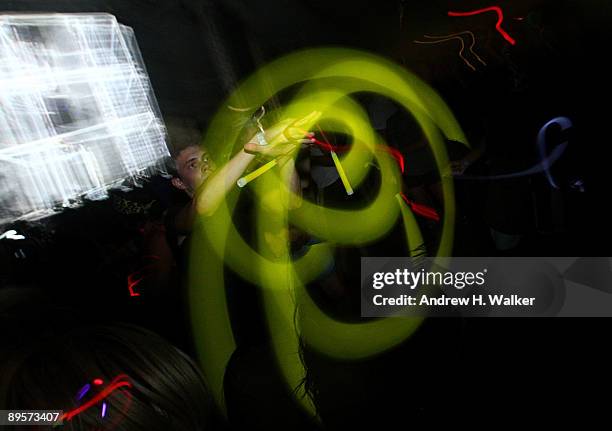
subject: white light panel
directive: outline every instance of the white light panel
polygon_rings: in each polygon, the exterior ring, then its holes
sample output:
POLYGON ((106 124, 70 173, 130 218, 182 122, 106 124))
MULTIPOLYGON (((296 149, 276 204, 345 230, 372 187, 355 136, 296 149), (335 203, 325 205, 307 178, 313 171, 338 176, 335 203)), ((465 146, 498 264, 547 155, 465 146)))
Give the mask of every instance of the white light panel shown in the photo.
POLYGON ((73 205, 85 197, 96 199, 105 197, 108 189, 128 178, 135 178, 156 167, 160 167, 163 159, 169 154, 165 140, 165 129, 132 29, 118 24, 114 16, 106 14, 0 14, 0 224, 20 218, 45 216, 58 207, 73 205))

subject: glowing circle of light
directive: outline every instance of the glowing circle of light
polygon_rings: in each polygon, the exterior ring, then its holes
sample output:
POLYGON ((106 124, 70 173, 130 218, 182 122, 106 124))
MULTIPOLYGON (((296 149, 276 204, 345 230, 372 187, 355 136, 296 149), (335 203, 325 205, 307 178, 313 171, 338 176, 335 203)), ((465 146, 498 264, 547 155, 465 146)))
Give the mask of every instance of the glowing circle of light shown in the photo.
MULTIPOLYGON (((324 354, 342 359, 356 359, 378 354, 402 342, 419 327, 422 318, 393 318, 354 324, 338 321, 320 310, 306 291, 305 285, 315 279, 328 267, 332 257, 332 244, 357 245, 375 241, 391 229, 399 216, 403 221, 409 248, 415 251, 423 242, 413 213, 401 199, 401 176, 394 158, 375 150, 382 139, 372 129, 365 111, 350 95, 360 92, 376 93, 394 100, 412 114, 428 140, 439 170, 446 170, 449 164, 443 137, 468 144, 462 131, 448 107, 433 90, 408 71, 380 57, 349 49, 326 48, 308 50, 283 57, 263 67, 241 84, 224 106, 260 106, 285 89, 299 87, 292 100, 283 108, 269 114, 278 120, 303 118, 315 111, 323 113, 317 122, 330 132, 346 132, 351 139, 349 150, 342 155, 342 166, 352 187, 357 190, 367 175, 371 160, 380 167, 381 185, 377 196, 365 209, 348 210, 326 208, 305 200, 299 208, 288 212, 288 203, 293 193, 286 185, 282 170, 271 170, 250 184, 257 198, 256 226, 258 242, 256 250, 244 240, 231 221, 237 198, 233 192, 212 216, 198 219, 192 238, 189 292, 193 328, 199 359, 216 401, 223 407, 223 378, 226 366, 235 346, 224 290, 224 264, 262 289, 267 322, 278 366, 297 402, 314 415, 314 407, 310 399, 298 390, 305 373, 299 354, 300 340, 324 354), (327 242, 312 246, 305 255, 295 260, 290 257, 286 229, 289 222, 304 231, 327 242), (282 251, 272 251, 266 242, 266 232, 281 232, 282 251)), ((242 145, 235 124, 235 112, 223 109, 213 118, 203 143, 219 166, 223 166, 242 145)), ((436 255, 447 256, 451 254, 454 229, 454 197, 452 180, 441 174, 444 202, 441 239, 436 255)), ((313 130, 315 123, 303 125, 304 130, 313 130)))

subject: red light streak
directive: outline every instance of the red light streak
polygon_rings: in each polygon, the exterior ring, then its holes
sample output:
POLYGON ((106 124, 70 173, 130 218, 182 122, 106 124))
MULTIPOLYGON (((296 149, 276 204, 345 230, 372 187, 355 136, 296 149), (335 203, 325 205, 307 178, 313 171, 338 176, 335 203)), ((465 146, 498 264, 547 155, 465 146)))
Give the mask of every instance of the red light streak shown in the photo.
POLYGON ((71 420, 75 416, 81 413, 95 405, 102 400, 107 398, 111 393, 120 388, 124 387, 128 388, 132 388, 132 383, 123 379, 128 379, 127 375, 119 375, 104 389, 94 397, 75 409, 72 410, 66 413, 62 416, 62 420, 71 420))
POLYGON ((471 16, 483 13, 493 11, 497 13, 498 19, 495 28, 511 45, 515 45, 516 41, 505 31, 501 27, 504 18, 503 13, 500 7, 496 6, 493 6, 485 8, 466 12, 457 12, 449 11, 447 16, 456 17, 460 17, 471 16))
MULTIPOLYGON (((330 144, 325 135, 322 129, 318 125, 318 127, 322 135, 326 142, 322 142, 316 139, 314 136, 311 138, 313 143, 326 150, 332 152, 332 151, 337 153, 347 151, 349 150, 350 146, 334 146, 330 144)), ((397 162, 402 173, 404 173, 405 165, 404 158, 400 151, 394 148, 384 145, 377 145, 376 148, 377 150, 386 152, 390 154, 397 162)))
POLYGON ((99 379, 94 379, 93 381, 94 385, 101 385, 103 384, 103 380, 98 378, 99 379))
POLYGON ((136 272, 136 273, 128 275, 128 288, 130 295, 130 296, 134 297, 136 296, 140 296, 140 293, 136 292, 134 292, 133 288, 139 284, 144 278, 144 276, 134 280, 133 277, 135 277, 135 274, 137 274, 141 271, 136 272))
POLYGON ((313 143, 314 143, 320 147, 330 152, 334 151, 335 152, 342 152, 346 150, 346 148, 337 146, 333 146, 329 143, 320 141, 313 137, 314 138, 311 138, 313 143))
MULTIPOLYGON (((127 278, 129 292, 131 297, 140 296, 140 293, 134 292, 133 288, 139 284, 147 275, 140 276, 142 277, 137 278, 140 274, 150 269, 153 264, 150 264, 133 273, 128 275, 128 280, 127 278)), ((150 258, 154 260, 160 260, 160 257, 155 255, 147 255, 142 258, 150 258)))
MULTIPOLYGON (((429 219, 436 221, 440 221, 440 217, 436 210, 425 205, 419 204, 408 199, 402 192, 401 196, 406 203, 414 213, 429 219)), ((401 153, 397 149, 384 145, 376 145, 377 150, 384 151, 388 153, 396 159, 402 172, 404 172, 404 159, 401 153)), ((313 137, 314 143, 330 151, 340 150, 344 150, 348 149, 348 146, 342 147, 334 147, 328 142, 323 131, 319 128, 321 133, 326 142, 322 142, 313 137)))
POLYGON ((404 158, 400 151, 395 148, 389 146, 383 145, 377 145, 377 149, 388 153, 396 160, 400 168, 402 175, 404 172, 405 167, 404 158))
POLYGON ((412 201, 406 197, 404 193, 400 193, 402 198, 410 208, 414 212, 426 218, 436 221, 440 221, 440 217, 436 210, 430 207, 412 201))
MULTIPOLYGON (((333 148, 326 136, 324 132, 320 126, 321 125, 317 125, 317 127, 319 130, 322 136, 325 141, 325 142, 329 147, 331 149, 333 148)), ((334 150, 329 150, 332 151, 334 150)))

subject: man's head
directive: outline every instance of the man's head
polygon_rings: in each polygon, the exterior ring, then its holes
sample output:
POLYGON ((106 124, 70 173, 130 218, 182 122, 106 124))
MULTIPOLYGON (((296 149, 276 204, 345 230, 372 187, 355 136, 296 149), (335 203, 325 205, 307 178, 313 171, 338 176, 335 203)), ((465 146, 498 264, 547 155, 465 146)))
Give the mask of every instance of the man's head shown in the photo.
POLYGON ((170 118, 166 123, 169 138, 171 146, 171 152, 173 160, 173 173, 172 184, 177 188, 184 191, 192 196, 199 185, 211 174, 214 169, 214 165, 205 149, 200 145, 201 137, 201 133, 195 122, 187 119, 179 118, 170 118))

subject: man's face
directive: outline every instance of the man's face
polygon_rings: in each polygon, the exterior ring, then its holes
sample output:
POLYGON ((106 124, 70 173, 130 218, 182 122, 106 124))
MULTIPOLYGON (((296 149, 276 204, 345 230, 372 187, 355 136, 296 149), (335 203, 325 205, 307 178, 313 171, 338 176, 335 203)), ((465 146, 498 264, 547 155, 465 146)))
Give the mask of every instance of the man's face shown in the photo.
POLYGON ((175 186, 184 190, 192 196, 195 191, 210 175, 214 169, 214 165, 207 152, 199 146, 190 146, 181 151, 175 160, 180 182, 175 182, 175 186))

